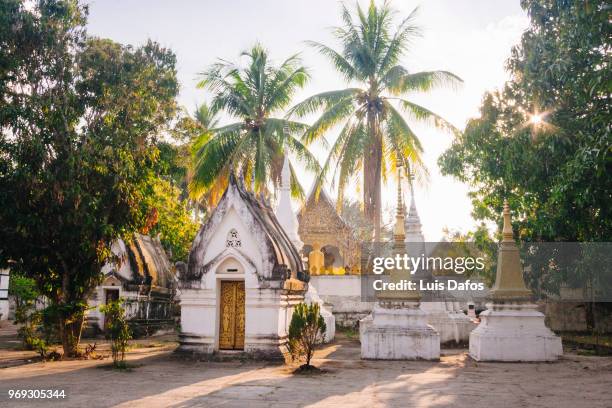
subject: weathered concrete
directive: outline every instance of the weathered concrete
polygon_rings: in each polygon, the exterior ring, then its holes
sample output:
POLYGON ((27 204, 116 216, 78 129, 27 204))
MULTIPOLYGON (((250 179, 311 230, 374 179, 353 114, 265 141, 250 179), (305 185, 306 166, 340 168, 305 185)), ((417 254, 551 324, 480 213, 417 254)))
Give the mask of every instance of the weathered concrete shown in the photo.
POLYGON ((437 360, 440 355, 440 337, 433 327, 427 324, 427 314, 420 309, 418 302, 381 302, 374 307, 371 315, 361 320, 360 325, 361 357, 365 359, 394 360, 437 360))
POLYGON ((454 302, 422 302, 420 306, 423 311, 427 313, 427 322, 439 333, 441 345, 452 344, 466 344, 469 340, 470 332, 478 326, 466 315, 461 311, 455 310, 454 302))
POLYGON ((341 327, 350 327, 357 328, 360 320, 369 315, 372 312, 373 302, 363 302, 361 298, 361 277, 357 275, 316 275, 310 277, 309 286, 315 287, 319 295, 324 302, 332 306, 331 310, 335 318, 336 324, 341 327))
POLYGON ((563 353, 561 338, 544 325, 544 315, 536 310, 537 306, 528 304, 518 303, 495 304, 489 303, 486 311, 480 314, 481 322, 478 327, 471 332, 469 348, 471 357, 479 361, 553 361, 558 359, 563 353))

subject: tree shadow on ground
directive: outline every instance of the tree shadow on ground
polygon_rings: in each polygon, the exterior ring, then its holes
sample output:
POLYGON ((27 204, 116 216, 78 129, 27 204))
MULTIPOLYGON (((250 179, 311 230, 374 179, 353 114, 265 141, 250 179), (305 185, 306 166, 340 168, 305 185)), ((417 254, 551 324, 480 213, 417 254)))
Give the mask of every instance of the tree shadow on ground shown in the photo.
POLYGON ((476 363, 468 359, 464 352, 444 357, 438 362, 416 361, 364 361, 359 358, 359 342, 341 341, 328 345, 315 356, 314 364, 327 372, 319 375, 295 375, 291 373, 295 367, 272 363, 251 361, 204 362, 181 358, 169 352, 154 352, 130 355, 130 362, 143 365, 130 372, 124 372, 95 368, 109 362, 73 361, 34 364, 0 370, 0 406, 125 407, 245 407, 251 408, 264 407, 343 406, 372 408, 380 406, 466 406, 580 406, 587 395, 591 406, 606 406, 606 391, 612 378, 612 371, 590 365, 588 371, 582 367, 585 363, 567 361, 560 364, 530 364, 476 363), (7 389, 65 389, 66 400, 25 400, 18 402, 7 399, 7 389))

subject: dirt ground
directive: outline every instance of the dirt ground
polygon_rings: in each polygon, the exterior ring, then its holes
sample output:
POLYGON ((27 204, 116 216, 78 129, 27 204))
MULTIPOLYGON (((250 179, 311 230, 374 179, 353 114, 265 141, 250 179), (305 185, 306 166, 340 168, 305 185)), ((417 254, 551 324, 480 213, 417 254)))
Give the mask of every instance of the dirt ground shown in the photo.
MULTIPOLYGON (((129 362, 136 367, 130 372, 107 369, 110 359, 28 363, 0 369, 0 406, 15 407, 35 406, 82 407, 248 407, 451 407, 612 407, 612 357, 591 357, 566 354, 560 362, 539 364, 477 363, 468 358, 465 350, 447 350, 439 362, 363 361, 359 359, 359 344, 355 339, 343 338, 317 352, 314 364, 326 371, 321 375, 292 375, 293 367, 273 363, 246 361, 210 362, 186 360, 171 352, 176 343, 163 339, 151 339, 146 342, 138 341, 128 355, 129 362), (24 400, 8 399, 10 389, 57 389, 65 391, 66 399, 24 400)), ((0 347, 1 360, 16 351, 0 347)))

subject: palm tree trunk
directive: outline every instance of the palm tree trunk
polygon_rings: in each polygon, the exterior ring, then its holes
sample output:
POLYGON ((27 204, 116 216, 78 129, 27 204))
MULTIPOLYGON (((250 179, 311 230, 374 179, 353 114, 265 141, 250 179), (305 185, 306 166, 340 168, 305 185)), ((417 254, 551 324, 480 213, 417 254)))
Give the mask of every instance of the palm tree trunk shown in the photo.
POLYGON ((373 229, 373 238, 375 242, 380 242, 381 236, 381 183, 382 145, 382 141, 376 125, 376 117, 372 114, 368 113, 368 132, 370 136, 370 142, 365 152, 363 169, 364 173, 364 213, 366 220, 368 220, 373 229))

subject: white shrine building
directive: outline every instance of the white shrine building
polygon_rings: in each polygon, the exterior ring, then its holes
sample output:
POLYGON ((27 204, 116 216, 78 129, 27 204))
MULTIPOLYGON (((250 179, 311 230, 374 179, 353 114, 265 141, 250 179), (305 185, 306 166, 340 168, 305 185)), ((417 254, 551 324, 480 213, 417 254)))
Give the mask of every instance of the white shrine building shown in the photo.
POLYGON ((287 332, 294 306, 303 301, 307 286, 308 274, 304 269, 301 257, 293 242, 278 221, 271 207, 255 198, 253 194, 247 191, 243 183, 232 174, 227 188, 218 204, 195 238, 189 257, 187 269, 179 275, 181 314, 180 351, 209 354, 225 350, 238 350, 256 357, 281 358, 286 352, 287 332))
POLYGON ((174 268, 167 256, 159 238, 136 233, 129 242, 119 239, 113 243, 111 249, 117 260, 107 263, 102 267, 103 281, 93 290, 88 299, 88 303, 91 307, 88 311, 86 319, 85 331, 86 335, 95 335, 103 331, 105 327, 105 316, 98 307, 114 300, 123 299, 123 307, 135 337, 174 330, 175 325, 174 312, 175 293, 177 284, 174 268))

